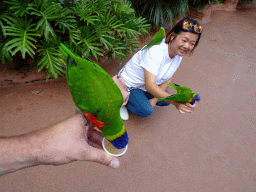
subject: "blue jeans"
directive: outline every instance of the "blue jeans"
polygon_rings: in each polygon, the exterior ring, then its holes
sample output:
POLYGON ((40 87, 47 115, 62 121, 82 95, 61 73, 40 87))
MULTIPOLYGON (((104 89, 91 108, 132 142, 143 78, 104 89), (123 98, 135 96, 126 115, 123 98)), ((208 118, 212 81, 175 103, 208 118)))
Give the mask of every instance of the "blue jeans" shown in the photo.
MULTIPOLYGON (((138 116, 145 117, 146 117, 152 114, 153 113, 153 109, 151 104, 149 101, 149 99, 155 98, 151 94, 140 89, 133 89, 130 91, 130 95, 129 100, 126 106, 127 109, 134 114, 138 116)), ((170 105, 170 103, 163 101, 158 101, 156 105, 161 106, 166 106, 170 105)), ((166 92, 168 92, 169 93, 168 89, 166 92)))

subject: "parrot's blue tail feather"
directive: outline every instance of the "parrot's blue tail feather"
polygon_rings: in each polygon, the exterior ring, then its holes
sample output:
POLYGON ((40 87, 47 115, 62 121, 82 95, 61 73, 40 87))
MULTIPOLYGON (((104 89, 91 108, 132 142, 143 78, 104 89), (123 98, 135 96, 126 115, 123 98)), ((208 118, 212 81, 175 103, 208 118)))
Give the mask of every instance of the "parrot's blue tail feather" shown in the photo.
POLYGON ((123 148, 128 144, 129 138, 127 132, 125 132, 124 135, 123 135, 120 137, 111 142, 112 145, 118 149, 122 149, 123 148))

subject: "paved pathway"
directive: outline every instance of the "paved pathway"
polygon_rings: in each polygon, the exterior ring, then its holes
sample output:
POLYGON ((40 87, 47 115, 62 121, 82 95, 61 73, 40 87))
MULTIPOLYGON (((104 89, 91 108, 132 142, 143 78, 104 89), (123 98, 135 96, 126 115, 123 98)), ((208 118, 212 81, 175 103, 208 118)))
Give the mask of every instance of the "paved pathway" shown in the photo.
MULTIPOLYGON (((197 192, 238 191, 249 192, 256 191, 256 119, 255 115, 256 99, 256 65, 256 40, 255 36, 256 26, 256 10, 239 10, 235 12, 216 11, 212 13, 211 23, 204 25, 204 33, 199 46, 191 57, 184 58, 180 67, 175 75, 174 82, 191 88, 202 96, 202 101, 197 106, 196 112, 186 115, 179 114, 175 107, 155 108, 153 115, 147 118, 141 118, 131 115, 129 121, 124 121, 129 132, 130 140, 128 152, 121 159, 121 169, 115 170, 92 162, 76 162, 68 165, 58 166, 39 166, 22 170, 0 177, 0 191, 6 192, 17 191, 89 191, 142 192, 157 191, 197 192)), ((12 88, 0 89, 0 135, 13 135, 39 129, 62 120, 74 113, 75 107, 67 87, 65 79, 35 85, 12 88)), ((106 70, 113 76, 117 71, 117 62, 105 66, 106 70)))

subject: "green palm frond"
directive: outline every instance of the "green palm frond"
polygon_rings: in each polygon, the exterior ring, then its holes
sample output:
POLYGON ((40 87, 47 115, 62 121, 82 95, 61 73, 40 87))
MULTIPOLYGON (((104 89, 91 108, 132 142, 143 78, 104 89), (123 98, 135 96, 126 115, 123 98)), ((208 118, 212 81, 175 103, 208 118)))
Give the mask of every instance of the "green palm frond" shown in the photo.
POLYGON ((83 56, 90 57, 94 56, 96 59, 98 54, 99 55, 103 56, 102 51, 103 53, 103 49, 100 48, 101 44, 97 42, 97 34, 90 30, 90 27, 86 26, 82 27, 80 27, 80 28, 70 33, 70 37, 71 41, 74 45, 78 47, 78 49, 83 56))
POLYGON ((5 25, 9 24, 10 26, 11 22, 11 19, 14 17, 16 17, 13 11, 10 11, 10 7, 8 3, 4 2, 0 4, 0 27, 2 32, 5 37, 6 37, 5 35, 6 31, 5 29, 5 25))
POLYGON ((54 78, 58 78, 58 74, 62 76, 64 76, 65 72, 63 68, 63 65, 59 59, 60 59, 60 54, 58 45, 59 44, 54 41, 45 42, 47 41, 41 41, 41 45, 39 45, 39 47, 38 51, 40 52, 39 57, 40 55, 41 59, 38 64, 39 68, 38 71, 41 71, 44 67, 46 68, 48 73, 47 80, 49 79, 51 73, 52 75, 53 73, 54 78))
POLYGON ((70 7, 68 8, 72 7, 76 7, 75 6, 84 2, 84 0, 55 0, 57 1, 64 7, 70 7))
POLYGON ((208 4, 212 4, 216 3, 219 4, 225 1, 223 0, 191 0, 193 1, 189 1, 188 4, 193 7, 197 8, 198 11, 200 11, 204 5, 208 4))
POLYGON ((55 26, 59 26, 60 30, 61 28, 62 30, 63 35, 66 31, 67 29, 68 31, 75 28, 76 27, 76 23, 75 16, 72 15, 72 10, 67 8, 64 8, 58 13, 61 17, 54 20, 56 21, 55 26))
POLYGON ((0 43, 0 59, 3 65, 4 63, 5 65, 5 60, 10 61, 12 60, 10 53, 8 50, 8 49, 5 43, 1 42, 0 43))
POLYGON ((128 0, 120 0, 119 3, 111 2, 111 6, 110 7, 112 12, 114 12, 117 16, 122 17, 122 13, 125 13, 124 17, 125 16, 129 15, 133 15, 135 14, 135 10, 130 6, 132 5, 130 1, 128 0), (121 4, 122 6, 119 5, 121 4))
POLYGON ((188 8, 188 0, 178 0, 180 1, 174 0, 163 0, 159 1, 153 0, 144 0, 138 1, 134 0, 130 0, 136 12, 137 16, 142 16, 146 18, 151 23, 153 27, 158 27, 164 24, 168 21, 173 21, 173 19, 177 16, 181 15, 185 15, 188 8))
POLYGON ((112 49, 110 53, 111 53, 113 54, 109 57, 112 58, 118 57, 123 60, 126 56, 128 53, 127 49, 127 45, 123 45, 122 42, 117 42, 117 46, 112 49))
POLYGON ((36 30, 40 29, 39 30, 42 35, 43 33, 46 40, 50 40, 50 36, 54 38, 56 38, 56 35, 52 26, 50 22, 56 19, 61 19, 62 17, 63 16, 57 13, 60 13, 62 8, 60 4, 53 0, 35 0, 35 2, 28 5, 28 10, 30 10, 32 15, 38 16, 39 20, 36 26, 36 30))
POLYGON ((8 47, 6 46, 6 42, 7 42, 11 39, 9 38, 5 38, 1 31, 0 32, 0 59, 3 65, 4 63, 5 65, 5 60, 11 61, 12 59, 10 52, 9 50, 8 52, 8 47))
POLYGON ((101 48, 101 44, 97 42, 97 34, 96 34, 92 31, 91 31, 89 27, 85 26, 86 27, 82 27, 80 32, 79 37, 80 41, 77 44, 82 48, 82 52, 84 52, 84 55, 88 57, 89 57, 93 56, 97 58, 97 55, 103 56, 102 51, 103 53, 103 49, 101 48))
POLYGON ((32 58, 35 53, 33 49, 33 48, 36 49, 36 47, 33 43, 37 41, 32 37, 35 36, 39 36, 34 28, 31 28, 36 24, 31 24, 32 20, 31 18, 28 22, 26 16, 23 18, 10 18, 11 22, 10 21, 10 25, 4 26, 6 31, 5 35, 10 36, 12 36, 12 39, 6 43, 7 48, 8 47, 7 51, 11 51, 12 55, 14 55, 19 51, 21 51, 23 59, 25 59, 25 56, 27 52, 32 58))
POLYGON ((91 8, 92 7, 88 5, 90 4, 86 2, 88 2, 84 1, 80 4, 77 4, 74 10, 75 10, 77 14, 80 18, 80 21, 84 21, 88 25, 90 24, 95 25, 95 22, 98 21, 97 15, 95 14, 91 14, 94 13, 91 8))
POLYGON ((6 37, 5 33, 6 34, 5 24, 3 23, 9 23, 10 25, 10 15, 7 14, 9 13, 0 13, 0 25, 1 31, 4 37, 5 36, 6 37))
POLYGON ((9 1, 5 1, 3 2, 7 3, 11 5, 10 8, 13 12, 14 10, 14 14, 17 16, 23 16, 24 14, 28 14, 27 8, 28 4, 32 1, 30 0, 7 0, 9 1))
POLYGON ((88 3, 89 8, 90 8, 92 13, 94 13, 98 16, 104 14, 111 5, 111 1, 112 2, 114 1, 104 0, 90 0, 86 1, 82 1, 85 2, 87 5, 88 3))
POLYGON ((123 59, 130 53, 134 53, 135 48, 139 45, 138 37, 147 33, 150 26, 144 18, 140 17, 136 17, 136 14, 129 0, 9 0, 5 0, 0 5, 0 58, 3 62, 10 59, 20 51, 23 58, 30 56, 33 58, 38 58, 38 65, 39 71, 45 68, 48 73, 47 80, 51 74, 56 78, 60 75, 63 76, 64 72, 62 64, 59 59, 60 55, 59 50, 59 42, 64 43, 78 55, 84 58, 93 58, 97 60, 101 57, 107 56, 112 59, 116 57, 123 59))

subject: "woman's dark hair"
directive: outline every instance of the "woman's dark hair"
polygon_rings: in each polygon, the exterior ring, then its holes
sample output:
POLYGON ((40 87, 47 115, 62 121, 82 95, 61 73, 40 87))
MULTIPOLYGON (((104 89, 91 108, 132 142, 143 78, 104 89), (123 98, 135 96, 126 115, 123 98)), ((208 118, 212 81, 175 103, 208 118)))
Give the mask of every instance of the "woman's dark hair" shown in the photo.
POLYGON ((202 33, 196 33, 196 32, 192 30, 194 28, 191 28, 191 30, 185 30, 182 28, 183 24, 184 21, 188 21, 189 22, 193 24, 191 25, 196 25, 194 24, 201 25, 198 22, 192 19, 188 18, 184 18, 171 28, 169 32, 166 35, 165 43, 168 44, 171 40, 172 33, 174 35, 175 35, 174 39, 172 41, 175 39, 180 32, 191 32, 197 34, 198 34, 198 38, 195 44, 193 49, 191 50, 190 54, 192 54, 194 50, 197 46, 198 44, 202 33))

